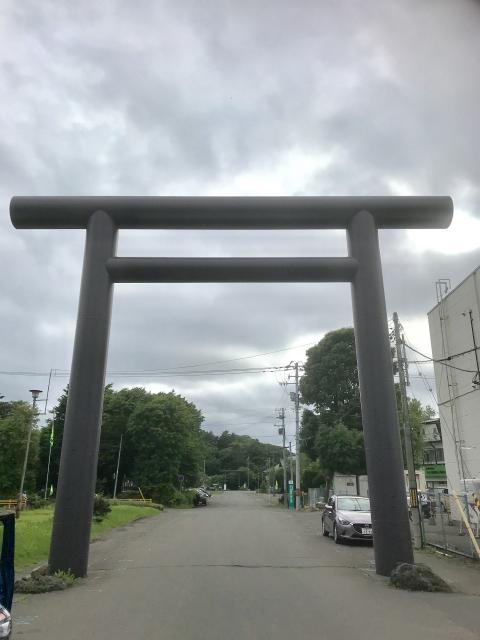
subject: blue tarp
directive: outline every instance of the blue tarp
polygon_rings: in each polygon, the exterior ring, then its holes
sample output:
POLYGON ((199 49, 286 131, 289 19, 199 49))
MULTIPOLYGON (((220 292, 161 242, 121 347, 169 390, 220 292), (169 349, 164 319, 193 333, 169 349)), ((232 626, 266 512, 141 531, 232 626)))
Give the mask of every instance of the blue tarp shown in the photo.
POLYGON ((13 598, 14 584, 14 558, 15 536, 15 513, 4 514, 0 514, 0 539, 2 539, 0 561, 0 603, 11 611, 13 598))

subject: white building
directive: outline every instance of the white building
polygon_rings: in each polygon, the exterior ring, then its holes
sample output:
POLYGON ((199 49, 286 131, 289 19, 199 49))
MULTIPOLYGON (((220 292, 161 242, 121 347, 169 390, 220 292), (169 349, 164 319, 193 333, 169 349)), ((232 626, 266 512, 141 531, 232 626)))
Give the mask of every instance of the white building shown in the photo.
POLYGON ((454 490, 459 495, 471 492, 472 483, 467 481, 480 477, 480 351, 474 347, 480 347, 480 266, 456 287, 448 291, 443 291, 441 286, 437 286, 437 290, 439 302, 428 314, 433 357, 436 362, 434 366, 448 487, 450 493, 454 490))

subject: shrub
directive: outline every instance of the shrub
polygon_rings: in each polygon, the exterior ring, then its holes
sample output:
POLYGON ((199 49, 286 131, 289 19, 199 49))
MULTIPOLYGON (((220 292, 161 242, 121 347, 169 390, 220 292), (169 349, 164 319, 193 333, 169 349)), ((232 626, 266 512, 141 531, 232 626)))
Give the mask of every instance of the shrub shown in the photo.
POLYGON ((182 492, 176 490, 176 493, 172 506, 179 508, 184 507, 191 507, 193 504, 193 499, 195 495, 195 490, 186 490, 182 492))
POLYGON ((452 592, 452 588, 441 578, 434 573, 428 566, 421 564, 399 563, 394 569, 391 574, 391 582, 395 587, 413 591, 442 592, 452 592))
POLYGON ((28 496, 27 504, 27 508, 31 509, 35 509, 44 508, 49 504, 43 497, 38 494, 32 494, 28 496))
POLYGON ((111 512, 111 507, 108 501, 100 494, 96 494, 95 496, 93 512, 94 518, 96 522, 101 522, 108 513, 111 512))
POLYGON ((29 594, 42 593, 59 590, 64 590, 73 584, 75 579, 74 575, 70 572, 59 571, 52 575, 48 574, 48 567, 44 566, 40 570, 34 571, 31 575, 16 581, 14 589, 16 593, 27 593, 29 594))
POLYGON ((172 507, 188 507, 192 506, 194 492, 189 490, 182 492, 175 488, 173 484, 168 483, 167 483, 153 487, 149 487, 149 494, 155 502, 172 507))

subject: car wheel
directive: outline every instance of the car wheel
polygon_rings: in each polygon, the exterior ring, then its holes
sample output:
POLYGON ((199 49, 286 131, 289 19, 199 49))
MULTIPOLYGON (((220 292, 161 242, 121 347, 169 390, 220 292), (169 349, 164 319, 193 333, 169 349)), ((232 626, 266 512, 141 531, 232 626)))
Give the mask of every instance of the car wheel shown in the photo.
POLYGON ((324 519, 322 517, 322 532, 323 536, 327 537, 329 536, 329 532, 326 530, 325 523, 324 519))
POLYGON ((341 544, 342 541, 340 536, 338 534, 337 528, 336 524, 334 524, 333 531, 333 537, 336 544, 341 544))

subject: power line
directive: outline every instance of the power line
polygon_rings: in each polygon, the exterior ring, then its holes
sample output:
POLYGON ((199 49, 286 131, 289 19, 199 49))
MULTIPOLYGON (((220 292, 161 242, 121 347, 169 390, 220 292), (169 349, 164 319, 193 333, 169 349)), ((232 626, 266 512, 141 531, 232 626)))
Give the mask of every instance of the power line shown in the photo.
MULTIPOLYGON (((173 372, 183 369, 193 368, 217 364, 221 364, 255 358, 305 347, 317 344, 314 342, 311 342, 289 347, 251 355, 228 359, 183 365, 169 368, 162 368, 138 370, 131 370, 106 371, 109 376, 129 376, 145 374, 159 374, 173 372)), ((50 372, 14 371, 0 371, 0 375, 42 377, 50 375, 50 372)), ((66 377, 71 373, 66 369, 52 369, 54 377, 66 377)), ((254 368, 262 372, 266 369, 271 370, 285 370, 289 367, 275 367, 260 367, 254 368)), ((218 370, 221 372, 226 372, 231 370, 218 370)), ((198 372, 198 374, 202 374, 205 372, 198 372)), ((193 376, 196 372, 191 372, 193 376)), ((246 369, 240 371, 249 371, 246 369)))
MULTIPOLYGON (((412 347, 412 346, 406 343, 405 344, 406 347, 418 354, 428 360, 426 361, 437 363, 450 368, 464 372, 469 373, 477 373, 477 370, 469 370, 449 364, 443 360, 438 360, 434 359, 412 347)), ((454 355, 450 357, 455 357, 454 355)))
MULTIPOLYGON (((107 377, 125 378, 160 378, 189 377, 225 375, 234 375, 260 373, 274 373, 280 371, 285 371, 289 367, 281 366, 266 366, 264 367, 256 367, 232 369, 215 369, 199 371, 189 371, 181 372, 177 371, 157 373, 153 372, 148 373, 136 370, 114 371, 106 371, 107 377)), ((19 376, 24 376, 29 377, 33 376, 42 377, 48 377, 50 372, 40 373, 42 372, 10 371, 0 371, 0 375, 19 376)), ((54 369, 52 376, 58 378, 67 378, 71 373, 67 370, 54 369)))
POLYGON ((200 366, 204 366, 216 364, 220 364, 244 360, 287 351, 305 347, 310 346, 317 343, 312 342, 285 348, 256 354, 247 356, 243 356, 235 358, 230 359, 198 363, 187 365, 181 365, 177 367, 163 369, 141 370, 138 372, 147 373, 156 371, 165 372, 186 368, 192 368, 200 366))
MULTIPOLYGON (((444 427, 450 437, 454 447, 457 458, 458 469, 460 475, 465 475, 465 471, 470 476, 472 475, 468 466, 461 456, 461 446, 454 433, 453 418, 452 414, 452 430, 450 427, 447 419, 443 411, 442 405, 450 404, 452 407, 452 399, 454 403, 459 396, 454 396, 445 402, 439 403, 438 399, 434 393, 432 387, 427 381, 427 377, 422 374, 418 363, 415 363, 418 372, 426 388, 429 392, 437 406, 439 415, 442 419, 442 432, 444 427), (461 457, 461 463, 458 461, 461 457)), ((440 385, 444 374, 448 369, 441 369, 440 385)), ((473 389, 470 393, 478 389, 473 389)), ((451 365, 445 365, 453 368, 451 365)))

